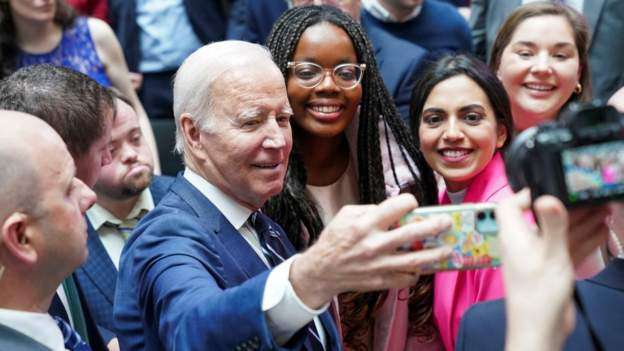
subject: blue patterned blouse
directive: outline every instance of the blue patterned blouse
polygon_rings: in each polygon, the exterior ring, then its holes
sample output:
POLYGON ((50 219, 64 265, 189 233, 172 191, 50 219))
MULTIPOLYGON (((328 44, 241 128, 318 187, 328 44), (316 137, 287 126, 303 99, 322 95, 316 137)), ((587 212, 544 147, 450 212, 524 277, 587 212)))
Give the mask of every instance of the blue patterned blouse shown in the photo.
POLYGON ((105 67, 98 56, 88 25, 86 17, 77 17, 73 26, 64 30, 62 38, 59 45, 50 52, 41 54, 33 54, 21 51, 18 56, 17 61, 17 68, 19 68, 31 65, 47 63, 70 68, 88 75, 105 87, 110 87, 111 83, 105 71, 105 67))

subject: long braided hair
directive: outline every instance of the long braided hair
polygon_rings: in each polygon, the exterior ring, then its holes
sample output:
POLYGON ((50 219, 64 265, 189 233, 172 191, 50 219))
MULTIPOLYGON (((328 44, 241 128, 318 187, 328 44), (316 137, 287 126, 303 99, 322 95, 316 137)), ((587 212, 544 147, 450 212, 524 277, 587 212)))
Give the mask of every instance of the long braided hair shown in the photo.
MULTIPOLYGON (((293 8, 285 12, 276 22, 267 40, 267 45, 284 77, 288 79, 287 63, 293 59, 296 46, 305 30, 314 25, 324 22, 330 23, 344 30, 351 39, 359 62, 367 65, 361 84, 362 90, 357 138, 358 180, 359 202, 363 204, 378 203, 386 198, 380 140, 380 120, 383 121, 385 140, 389 140, 388 133, 392 133, 399 147, 399 155, 389 155, 395 181, 399 186, 393 159, 400 156, 408 167, 413 179, 409 191, 413 192, 421 205, 437 204, 437 187, 433 173, 415 145, 411 135, 400 119, 395 105, 380 76, 370 43, 361 26, 349 16, 330 6, 307 6, 293 8)), ((264 209, 267 214, 284 228, 290 240, 298 250, 304 250, 316 240, 324 227, 316 204, 306 192, 306 171, 300 150, 295 139, 293 149, 289 158, 289 168, 287 172, 283 191, 268 201, 264 209)), ((411 312, 423 317, 410 319, 411 325, 420 326, 430 322, 432 299, 431 276, 421 278, 414 290, 413 298, 417 306, 410 305, 411 312)), ((354 306, 359 311, 351 311, 357 316, 363 316, 370 323, 376 306, 383 300, 383 292, 358 294, 354 306)), ((344 340, 347 345, 351 336, 349 330, 345 330, 344 340)), ((297 135, 298 126, 293 122, 293 134, 297 135)))
MULTIPOLYGON (((4 78, 12 73, 16 70, 17 60, 17 56, 20 51, 16 41, 17 34, 10 6, 9 1, 0 1, 0 78, 4 78)), ((64 29, 72 26, 77 15, 75 11, 63 0, 56 0, 56 9, 54 17, 54 22, 59 25, 64 29)))

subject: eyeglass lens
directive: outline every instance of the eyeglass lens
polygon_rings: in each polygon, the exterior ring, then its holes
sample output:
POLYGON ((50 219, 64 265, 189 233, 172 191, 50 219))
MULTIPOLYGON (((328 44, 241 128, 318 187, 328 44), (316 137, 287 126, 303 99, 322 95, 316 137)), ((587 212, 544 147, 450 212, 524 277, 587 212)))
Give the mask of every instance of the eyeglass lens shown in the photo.
MULTIPOLYGON (((332 74, 335 84, 342 88, 351 88, 358 84, 361 77, 362 71, 358 65, 352 64, 345 64, 337 66, 333 69, 332 74)), ((294 70, 294 74, 299 80, 301 84, 307 87, 313 87, 319 84, 324 79, 325 69, 317 65, 306 63, 296 64, 294 70)))

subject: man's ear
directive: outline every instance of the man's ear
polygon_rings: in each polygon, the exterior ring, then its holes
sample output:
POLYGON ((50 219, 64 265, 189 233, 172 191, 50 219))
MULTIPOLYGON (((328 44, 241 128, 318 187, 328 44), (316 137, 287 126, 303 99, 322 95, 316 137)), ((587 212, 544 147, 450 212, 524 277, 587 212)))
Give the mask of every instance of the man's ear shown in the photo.
POLYGON ((185 148, 190 148, 190 150, 185 150, 191 153, 195 154, 203 149, 201 142, 201 131, 194 121, 191 115, 187 113, 183 113, 180 118, 180 125, 181 129, 184 139, 185 148))
POLYGON ((23 264, 32 265, 36 263, 38 257, 36 249, 34 245, 34 236, 35 232, 32 227, 32 223, 29 219, 29 216, 23 213, 15 212, 6 219, 2 225, 0 236, 1 236, 0 241, 6 252, 8 252, 9 256, 23 264))

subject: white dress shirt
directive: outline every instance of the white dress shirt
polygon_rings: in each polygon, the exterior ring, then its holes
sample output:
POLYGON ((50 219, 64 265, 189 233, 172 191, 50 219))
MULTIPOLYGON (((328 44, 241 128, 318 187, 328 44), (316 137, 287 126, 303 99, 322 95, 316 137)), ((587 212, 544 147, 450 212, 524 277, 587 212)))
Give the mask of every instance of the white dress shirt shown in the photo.
POLYGON ((125 219, 120 219, 98 204, 94 204, 87 212, 87 217, 89 221, 98 234, 106 251, 117 269, 119 269, 119 263, 121 254, 127 238, 117 229, 112 226, 104 225, 107 223, 120 224, 129 226, 128 221, 135 225, 141 214, 151 211, 155 206, 150 190, 146 188, 140 194, 136 204, 125 219))
POLYGON ((54 351, 66 351, 63 336, 58 326, 52 317, 46 313, 29 312, 5 309, 0 309, 0 324, 4 325, 21 333, 29 337, 54 351))
POLYGON ((418 16, 422 9, 422 4, 415 7, 411 14, 400 21, 385 8, 380 4, 378 0, 362 0, 362 7, 370 13, 374 17, 384 22, 392 22, 396 23, 401 22, 406 22, 418 16))
MULTIPOLYGON (((318 316, 327 309, 329 303, 317 310, 311 309, 302 302, 296 294, 289 280, 290 267, 297 254, 272 269, 267 279, 262 302, 262 309, 265 314, 271 333, 279 345, 283 345, 300 329, 313 320, 322 342, 326 346, 326 337, 318 316)), ((224 216, 235 229, 239 232, 265 264, 270 267, 269 263, 263 253, 258 236, 248 220, 253 211, 240 204, 196 173, 187 167, 184 173, 184 177, 208 199, 224 216)))

